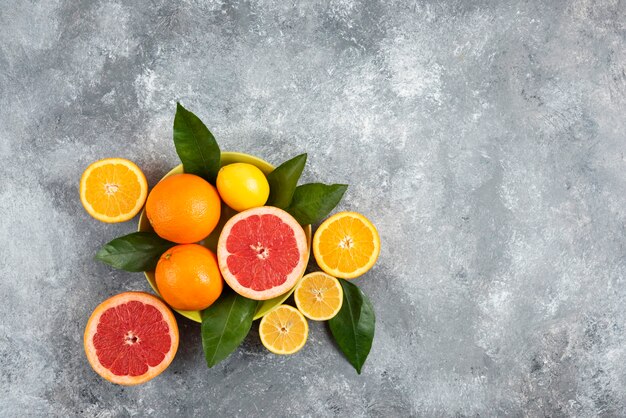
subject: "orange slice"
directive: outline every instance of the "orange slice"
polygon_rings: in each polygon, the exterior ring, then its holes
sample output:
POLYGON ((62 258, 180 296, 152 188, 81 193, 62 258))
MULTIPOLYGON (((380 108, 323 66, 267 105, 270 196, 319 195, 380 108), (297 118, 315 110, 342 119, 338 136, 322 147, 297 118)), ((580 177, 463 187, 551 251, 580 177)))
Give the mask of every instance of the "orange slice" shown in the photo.
POLYGON ((378 257, 380 250, 380 239, 377 231, 373 224, 364 216, 355 212, 339 212, 322 223, 314 235, 313 244, 314 257, 321 269, 332 276, 347 279, 356 278, 371 269, 378 257))
POLYGON ((313 272, 303 277, 296 287, 294 294, 295 303, 302 314, 311 320, 322 321, 328 320, 334 317, 341 309, 343 300, 343 291, 341 285, 337 279, 323 272, 313 272))
POLYGON ((259 327, 259 332, 262 344, 272 353, 285 355, 295 353, 303 347, 308 337, 308 323, 302 314, 296 309, 288 305, 280 305, 262 318, 259 327))
POLYGON ((130 220, 141 210, 147 197, 148 185, 144 175, 137 165, 128 160, 120 158, 109 158, 93 162, 84 172, 80 181, 80 199, 86 211, 93 217, 103 222, 114 223, 130 220))

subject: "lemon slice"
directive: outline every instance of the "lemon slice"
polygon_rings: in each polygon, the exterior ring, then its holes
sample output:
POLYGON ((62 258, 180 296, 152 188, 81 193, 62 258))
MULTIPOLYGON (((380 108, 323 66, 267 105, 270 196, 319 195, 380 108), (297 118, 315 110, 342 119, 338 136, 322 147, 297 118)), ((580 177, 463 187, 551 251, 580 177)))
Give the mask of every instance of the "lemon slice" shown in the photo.
POLYGON ((259 332, 262 344, 272 353, 284 355, 296 353, 304 346, 308 337, 308 323, 302 314, 296 309, 288 305, 280 305, 262 318, 259 328, 259 332))
POLYGON ((343 291, 341 285, 337 279, 323 272, 313 272, 303 277, 296 288, 294 295, 296 305, 302 314, 311 320, 322 321, 328 320, 334 317, 341 309, 343 300, 343 291))

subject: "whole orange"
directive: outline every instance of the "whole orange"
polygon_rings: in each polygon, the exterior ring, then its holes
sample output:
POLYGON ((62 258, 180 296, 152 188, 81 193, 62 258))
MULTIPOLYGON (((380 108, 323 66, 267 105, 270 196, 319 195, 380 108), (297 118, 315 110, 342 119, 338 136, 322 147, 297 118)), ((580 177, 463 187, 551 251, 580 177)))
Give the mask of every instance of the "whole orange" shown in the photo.
POLYGON ((165 178, 154 187, 148 196, 145 210, 149 221, 157 234, 163 238, 181 244, 197 242, 207 237, 217 225, 221 212, 221 203, 216 188, 200 177, 192 174, 179 174, 165 178))
POLYGON ((223 280, 217 262, 216 256, 209 249, 197 244, 186 244, 175 246, 166 251, 160 258, 157 264, 155 275, 157 287, 164 300, 173 308, 184 310, 202 310, 211 305, 221 294, 223 287, 223 280))

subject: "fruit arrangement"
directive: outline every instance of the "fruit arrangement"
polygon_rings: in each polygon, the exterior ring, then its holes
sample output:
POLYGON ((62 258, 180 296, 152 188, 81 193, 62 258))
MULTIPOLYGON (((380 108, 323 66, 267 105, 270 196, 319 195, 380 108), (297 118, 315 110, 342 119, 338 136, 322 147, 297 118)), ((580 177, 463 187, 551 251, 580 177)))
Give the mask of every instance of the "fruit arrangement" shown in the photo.
POLYGON ((212 134, 196 115, 177 104, 173 133, 175 149, 182 162, 149 191, 146 179, 137 165, 125 159, 111 158, 95 162, 86 169, 80 181, 80 198, 85 209, 93 218, 110 223, 129 221, 142 210, 138 231, 115 239, 101 247, 94 258, 115 268, 133 272, 143 272, 159 297, 141 292, 125 292, 107 299, 96 308, 87 323, 84 336, 85 353, 90 364, 99 375, 113 383, 131 385, 147 382, 165 370, 175 356, 179 341, 177 323, 171 309, 201 324, 202 343, 208 367, 212 367, 230 355, 242 343, 257 318, 261 342, 270 352, 281 355, 295 354, 304 346, 308 337, 308 320, 328 321, 329 329, 339 348, 359 374, 371 348, 375 326, 374 310, 367 296, 349 280, 360 277, 373 267, 381 250, 377 229, 364 215, 354 212, 340 212, 328 217, 346 192, 348 185, 313 183, 297 185, 308 158, 306 154, 298 155, 275 168, 262 160, 243 154, 222 152, 212 134), (320 270, 305 275, 311 251, 320 270), (293 294, 294 306, 284 303, 293 294), (322 222, 313 235, 311 226, 322 222))

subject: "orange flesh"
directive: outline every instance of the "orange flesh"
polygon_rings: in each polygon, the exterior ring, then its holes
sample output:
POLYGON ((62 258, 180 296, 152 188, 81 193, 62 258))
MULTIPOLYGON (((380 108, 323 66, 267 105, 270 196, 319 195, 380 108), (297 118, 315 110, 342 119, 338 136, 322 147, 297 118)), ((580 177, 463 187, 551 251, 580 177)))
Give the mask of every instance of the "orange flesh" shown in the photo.
POLYGON ((86 199, 96 212, 106 215, 108 217, 116 217, 120 215, 128 213, 136 206, 137 202, 140 198, 142 188, 136 174, 127 167, 121 164, 108 164, 93 169, 86 181, 86 199))
POLYGON ((370 229, 360 219, 350 216, 346 216, 331 223, 321 234, 319 248, 320 254, 326 264, 333 269, 348 273, 353 272, 357 270, 368 263, 375 248, 373 235, 370 229))

